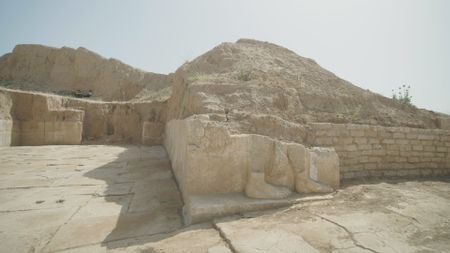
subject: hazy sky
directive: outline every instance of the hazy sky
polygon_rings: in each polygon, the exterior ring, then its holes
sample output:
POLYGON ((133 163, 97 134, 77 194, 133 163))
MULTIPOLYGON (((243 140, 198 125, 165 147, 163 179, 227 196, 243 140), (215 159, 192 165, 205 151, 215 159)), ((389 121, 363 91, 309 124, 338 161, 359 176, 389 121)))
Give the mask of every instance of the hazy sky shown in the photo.
POLYGON ((30 43, 54 46, 85 47, 107 57, 113 57, 133 66, 152 72, 166 73, 173 72, 184 62, 194 58, 224 41, 235 41, 240 38, 251 38, 272 42, 288 48, 303 56, 315 59, 319 64, 339 76, 359 86, 387 96, 392 96, 391 90, 403 84, 410 84, 414 104, 420 107, 450 113, 450 1, 425 0, 421 1, 407 0, 403 1, 385 0, 366 1, 362 0, 298 1, 229 0, 159 1, 126 1, 104 0, 100 1, 18 0, 0 0, 0 54, 9 53, 16 44, 30 43))

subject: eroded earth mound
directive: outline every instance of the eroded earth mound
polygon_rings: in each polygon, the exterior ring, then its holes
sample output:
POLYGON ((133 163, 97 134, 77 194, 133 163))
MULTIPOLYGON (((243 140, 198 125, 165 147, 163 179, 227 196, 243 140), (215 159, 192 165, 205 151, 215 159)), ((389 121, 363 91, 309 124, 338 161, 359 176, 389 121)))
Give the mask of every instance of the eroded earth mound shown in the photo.
POLYGON ((107 59, 82 47, 75 49, 64 47, 59 49, 40 45, 17 45, 11 53, 4 55, 0 58, 0 85, 8 88, 64 94, 78 94, 82 96, 89 96, 106 101, 124 101, 136 98, 146 98, 149 94, 161 92, 170 85, 167 75, 151 73, 136 69, 115 59, 107 59))
POLYGON ((276 129, 274 125, 281 124, 287 127, 313 122, 350 123, 389 126, 404 126, 422 128, 440 128, 442 115, 405 104, 358 87, 342 79, 318 65, 314 60, 302 57, 287 49, 270 43, 246 39, 242 39, 234 43, 224 43, 179 68, 173 85, 174 90, 169 109, 171 118, 185 118, 194 114, 211 114, 221 118, 240 131, 266 134, 276 129))

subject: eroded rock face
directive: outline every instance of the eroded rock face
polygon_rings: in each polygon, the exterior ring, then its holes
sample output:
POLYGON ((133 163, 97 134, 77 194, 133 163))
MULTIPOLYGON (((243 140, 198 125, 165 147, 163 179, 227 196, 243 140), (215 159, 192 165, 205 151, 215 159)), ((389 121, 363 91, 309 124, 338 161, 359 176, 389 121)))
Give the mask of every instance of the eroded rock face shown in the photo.
POLYGON ((73 91, 80 90, 85 91, 92 90, 92 93, 95 98, 107 101, 121 101, 133 99, 137 96, 145 98, 145 93, 156 93, 169 86, 168 76, 161 74, 150 73, 133 68, 115 59, 106 59, 95 53, 83 48, 74 49, 65 47, 59 49, 38 45, 17 45, 11 53, 5 55, 0 58, 0 82, 5 82, 8 87, 36 91, 50 92, 73 91))

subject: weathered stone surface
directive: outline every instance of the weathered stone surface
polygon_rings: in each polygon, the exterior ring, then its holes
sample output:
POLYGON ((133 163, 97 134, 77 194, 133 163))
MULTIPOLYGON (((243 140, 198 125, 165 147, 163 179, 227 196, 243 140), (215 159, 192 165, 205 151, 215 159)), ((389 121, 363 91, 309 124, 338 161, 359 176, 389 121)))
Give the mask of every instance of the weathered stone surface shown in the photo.
POLYGON ((100 102, 26 92, 21 92, 0 88, 0 104, 2 108, 0 115, 0 122, 4 122, 4 127, 0 129, 1 145, 41 145, 64 144, 97 143, 130 143, 150 145, 158 145, 162 143, 166 109, 166 103, 159 101, 150 101, 127 103, 100 102))
MULTIPOLYGON (((163 147, 159 146, 152 147, 84 146, 43 146, 39 147, 0 147, 0 200, 2 204, 0 208, 0 239, 4 243, 0 252, 28 252, 33 251, 52 252, 74 248, 80 248, 93 244, 105 245, 110 242, 174 231, 180 228, 182 223, 180 214, 182 201, 171 171, 167 155, 163 147)), ((208 244, 204 246, 205 250, 215 244, 208 244)))
POLYGON ((245 192, 246 196, 253 198, 264 199, 280 199, 285 198, 291 194, 291 192, 288 188, 281 186, 277 186, 267 183, 265 179, 265 174, 262 172, 254 172, 250 171, 248 177, 248 181, 245 188, 245 192))
POLYGON ((446 211, 450 203, 448 192, 449 188, 449 182, 406 182, 399 181, 390 183, 373 182, 369 184, 347 185, 332 200, 309 203, 302 203, 289 208, 285 208, 273 211, 259 212, 244 214, 245 219, 234 217, 215 220, 214 224, 237 252, 392 252, 417 252, 424 251, 437 252, 446 251, 450 240, 448 235, 449 227, 448 219, 450 214, 446 211))
POLYGON ((450 185, 449 181, 395 181, 391 183, 371 182, 367 184, 345 185, 334 197, 312 196, 308 199, 304 197, 292 207, 262 212, 255 211, 254 206, 258 205, 270 208, 283 206, 286 199, 274 200, 263 200, 249 199, 239 193, 234 196, 198 196, 197 202, 212 202, 204 208, 225 205, 222 210, 240 210, 241 216, 215 220, 212 227, 210 223, 181 228, 180 210, 181 204, 165 150, 161 147, 113 146, 37 146, 31 147, 0 147, 0 238, 2 245, 0 252, 156 252, 160 253, 235 252, 294 252, 301 249, 305 252, 328 252, 331 248, 335 252, 414 252, 418 251, 445 252, 449 244, 449 232, 450 185))
POLYGON ((224 246, 216 246, 209 248, 207 251, 207 253, 232 253, 232 251, 228 248, 224 246))
POLYGON ((278 199, 288 197, 294 189, 301 193, 321 192, 331 192, 339 186, 339 169, 338 158, 333 149, 309 149, 300 144, 282 142, 265 136, 249 134, 231 134, 223 123, 211 121, 207 116, 194 116, 184 120, 171 120, 166 126, 166 138, 164 144, 171 159, 174 171, 185 201, 184 214, 187 223, 191 222, 191 210, 195 208, 191 204, 191 197, 195 195, 244 193, 249 197, 261 199, 278 199))

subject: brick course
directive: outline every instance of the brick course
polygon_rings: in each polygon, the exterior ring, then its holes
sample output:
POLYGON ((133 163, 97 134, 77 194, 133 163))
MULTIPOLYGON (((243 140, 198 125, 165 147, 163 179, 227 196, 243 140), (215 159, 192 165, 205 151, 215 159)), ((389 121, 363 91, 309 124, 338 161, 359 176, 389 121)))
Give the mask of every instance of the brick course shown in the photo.
POLYGON ((320 123, 314 123, 309 125, 310 129, 308 136, 308 145, 317 146, 334 147, 340 158, 341 173, 341 177, 345 179, 376 176, 433 176, 450 175, 450 130, 430 129, 420 129, 404 127, 389 127, 365 125, 320 123))

